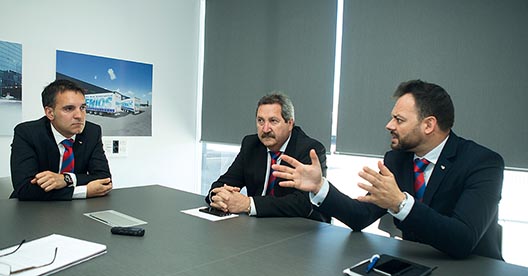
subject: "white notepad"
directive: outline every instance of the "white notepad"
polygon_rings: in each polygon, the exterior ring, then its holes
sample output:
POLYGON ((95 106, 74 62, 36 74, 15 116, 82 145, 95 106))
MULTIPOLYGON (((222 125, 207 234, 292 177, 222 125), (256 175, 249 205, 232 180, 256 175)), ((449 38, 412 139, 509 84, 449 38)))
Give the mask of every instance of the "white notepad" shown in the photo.
MULTIPOLYGON (((11 266, 11 271, 47 263, 53 259, 55 248, 57 248, 57 253, 55 261, 50 265, 25 271, 15 274, 17 276, 42 275, 48 275, 59 271, 101 255, 106 253, 106 245, 101 244, 56 234, 54 234, 31 241, 27 241, 14 253, 0 258, 0 262, 11 266)), ((13 241, 15 245, 7 249, 0 250, 0 255, 14 251, 18 246, 19 241, 13 241)))
POLYGON ((194 216, 211 221, 219 221, 237 217, 240 215, 235 214, 225 215, 227 216, 222 216, 222 217, 209 214, 202 212, 198 210, 205 207, 206 206, 202 206, 202 207, 185 210, 181 210, 181 212, 190 215, 194 216))

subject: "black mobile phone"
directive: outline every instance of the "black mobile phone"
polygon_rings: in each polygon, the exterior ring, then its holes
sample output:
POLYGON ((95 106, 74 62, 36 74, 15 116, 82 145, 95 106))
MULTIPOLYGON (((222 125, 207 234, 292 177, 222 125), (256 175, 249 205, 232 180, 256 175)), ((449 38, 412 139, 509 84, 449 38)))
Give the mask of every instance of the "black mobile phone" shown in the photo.
POLYGON ((139 236, 144 236, 145 232, 146 231, 142 228, 138 227, 117 227, 117 226, 111 228, 111 233, 114 234, 120 235, 139 236))
POLYGON ((384 275, 388 276, 397 275, 405 271, 411 267, 412 265, 409 263, 401 260, 395 259, 393 259, 378 265, 373 268, 373 270, 384 275))
POLYGON ((201 212, 202 212, 210 214, 217 216, 223 217, 224 216, 230 215, 230 213, 228 212, 224 212, 221 210, 217 209, 213 207, 205 207, 198 210, 201 212))

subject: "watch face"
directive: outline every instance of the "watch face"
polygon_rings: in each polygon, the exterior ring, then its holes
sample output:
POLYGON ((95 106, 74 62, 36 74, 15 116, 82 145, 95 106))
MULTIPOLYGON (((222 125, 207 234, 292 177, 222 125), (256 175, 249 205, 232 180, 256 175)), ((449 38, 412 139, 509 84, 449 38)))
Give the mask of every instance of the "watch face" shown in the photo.
POLYGON ((64 181, 69 185, 73 184, 73 182, 72 177, 68 174, 64 174, 64 181))

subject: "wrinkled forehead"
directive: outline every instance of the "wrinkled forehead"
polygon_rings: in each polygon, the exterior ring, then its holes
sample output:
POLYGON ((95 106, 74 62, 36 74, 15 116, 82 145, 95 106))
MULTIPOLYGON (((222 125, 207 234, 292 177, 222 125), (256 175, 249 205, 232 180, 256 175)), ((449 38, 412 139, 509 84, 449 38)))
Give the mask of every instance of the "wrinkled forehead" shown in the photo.
POLYGON ((278 104, 263 104, 258 107, 257 112, 257 118, 274 118, 272 117, 282 118, 281 114, 282 110, 281 106, 278 104))

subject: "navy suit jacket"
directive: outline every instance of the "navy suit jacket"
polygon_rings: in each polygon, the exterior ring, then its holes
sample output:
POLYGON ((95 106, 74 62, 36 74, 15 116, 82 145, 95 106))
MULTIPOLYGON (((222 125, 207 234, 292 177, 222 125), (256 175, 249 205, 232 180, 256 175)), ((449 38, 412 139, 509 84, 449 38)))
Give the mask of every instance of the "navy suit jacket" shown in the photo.
MULTIPOLYGON (((228 171, 212 184, 208 194, 215 188, 223 186, 225 184, 241 188, 246 187, 248 196, 253 197, 258 217, 264 217, 281 216, 292 217, 296 216, 301 217, 306 217, 317 220, 329 222, 329 219, 321 215, 311 203, 307 193, 293 188, 285 188, 277 185, 282 179, 277 179, 277 183, 274 188, 275 192, 275 196, 261 196, 264 188, 264 182, 268 176, 266 175, 268 154, 267 149, 261 142, 256 134, 244 136, 240 151, 228 170, 228 171)), ((300 127, 295 126, 292 131, 291 137, 284 153, 295 158, 303 163, 312 163, 309 154, 310 149, 315 149, 319 159, 324 176, 326 173, 326 151, 323 145, 316 140, 309 137, 302 131, 300 127)), ((206 201, 209 205, 209 196, 206 196, 206 201)), ((289 165, 282 161, 282 165, 289 165)))
MULTIPOLYGON (((426 188, 423 202, 416 201, 407 217, 402 221, 394 219, 395 224, 402 232, 404 239, 428 244, 455 258, 461 258, 474 254, 502 260, 501 247, 502 232, 498 220, 498 206, 501 196, 504 166, 504 161, 500 155, 474 142, 458 137, 452 131, 431 174, 426 188)), ((339 192, 335 187, 331 186, 330 190, 320 209, 324 213, 336 217, 356 231, 361 231, 388 211, 373 204, 360 202, 339 192)), ((400 189, 414 196, 413 152, 390 151, 385 154, 384 163, 394 175, 400 189)))
MULTIPOLYGON (((11 197, 21 200, 72 200, 74 187, 67 187, 46 192, 38 186, 30 183, 37 173, 45 171, 59 172, 60 153, 52 132, 49 119, 45 116, 38 120, 25 122, 15 126, 13 142, 11 146, 11 174, 14 190, 11 197)), ((75 163, 74 171, 77 179, 77 186, 85 185, 93 180, 111 177, 107 159, 104 153, 101 137, 101 126, 86 121, 85 127, 82 133, 77 134, 73 148, 75 163)))

